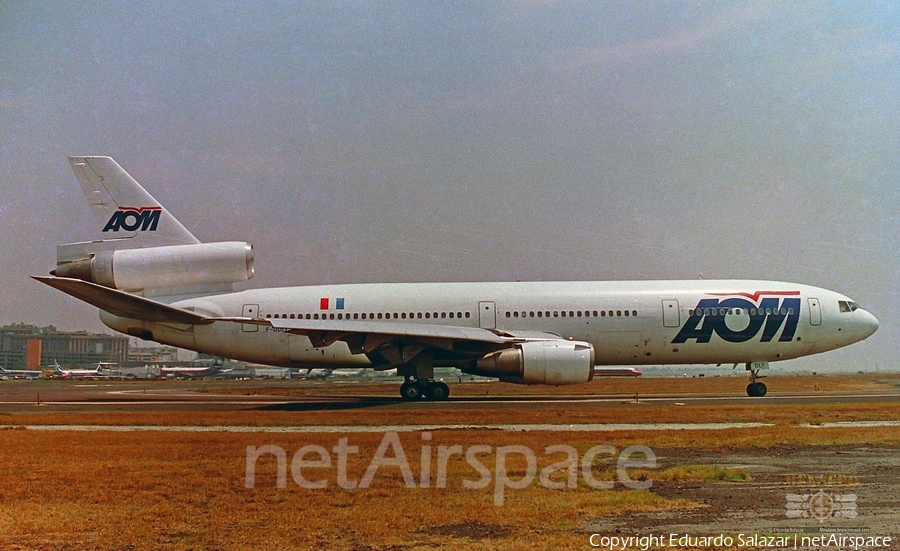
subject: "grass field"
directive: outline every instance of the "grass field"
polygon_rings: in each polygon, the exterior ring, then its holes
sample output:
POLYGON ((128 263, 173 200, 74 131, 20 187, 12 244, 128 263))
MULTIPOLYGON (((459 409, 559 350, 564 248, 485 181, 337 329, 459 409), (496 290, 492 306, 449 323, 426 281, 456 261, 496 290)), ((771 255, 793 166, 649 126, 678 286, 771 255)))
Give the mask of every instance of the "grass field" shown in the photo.
MULTIPOLYGON (((658 469, 640 467, 627 471, 635 480, 674 481, 712 480, 738 490, 752 478, 741 470, 693 463, 665 464, 669 450, 780 450, 800 447, 813 453, 820 444, 900 445, 900 427, 799 429, 800 424, 835 420, 900 420, 896 404, 766 405, 764 399, 747 405, 715 407, 657 406, 627 401, 616 407, 584 408, 571 404, 534 409, 447 411, 422 419, 423 412, 376 407, 356 410, 299 412, 267 411, 78 414, 46 413, 1 415, 0 425, 79 424, 258 425, 503 422, 544 423, 760 421, 775 423, 775 427, 710 431, 514 432, 487 430, 434 430, 428 439, 416 431, 397 435, 416 487, 408 487, 400 466, 379 466, 369 488, 340 488, 336 447, 342 437, 359 451, 347 454, 347 480, 361 481, 385 438, 385 433, 316 434, 139 432, 44 432, 12 429, 0 431, 4 460, 0 465, 0 550, 160 549, 167 550, 308 549, 372 550, 467 549, 589 549, 585 525, 597 517, 623 516, 636 511, 689 510, 705 507, 704 503, 662 497, 650 489, 628 489, 614 478, 617 454, 630 445, 648 446, 661 460, 658 469), (573 447, 580 461, 594 445, 614 446, 615 452, 598 453, 587 465, 595 479, 616 482, 612 489, 594 488, 578 470, 575 487, 551 490, 535 480, 520 489, 502 487, 503 505, 496 505, 499 447, 520 446, 534 451, 538 472, 566 458, 565 454, 544 452, 547 445, 573 447), (479 459, 491 478, 483 488, 469 489, 464 485, 485 479, 462 454, 446 458, 446 487, 437 487, 439 447, 490 447, 479 459), (303 446, 320 446, 332 456, 330 467, 301 466, 307 480, 327 482, 325 489, 302 488, 292 475, 291 460, 303 446), (277 487, 278 460, 270 453, 257 459, 253 488, 247 486, 247 447, 276 446, 286 451, 286 487, 277 487), (430 482, 423 483, 423 462, 430 482)), ((525 455, 509 452, 502 467, 514 484, 528 474, 525 455)), ((569 471, 558 468, 549 473, 551 482, 567 485, 569 471)), ((878 387, 880 381, 850 379, 838 385, 878 387)), ((693 386, 704 393, 720 382, 710 379, 693 386)), ((397 459, 396 447, 381 456, 397 459)), ((309 453, 300 459, 311 460, 319 457, 309 453)))
MULTIPOLYGON (((467 547, 473 549, 565 549, 586 547, 583 527, 592 518, 649 510, 703 507, 700 503, 664 499, 649 490, 591 488, 579 475, 577 488, 549 489, 535 482, 522 489, 505 489, 503 506, 494 505, 496 476, 485 489, 466 489, 463 480, 479 480, 480 474, 460 455, 447 462, 446 488, 436 488, 436 461, 429 461, 432 487, 406 487, 399 466, 381 466, 368 489, 339 488, 336 468, 306 469, 304 476, 329 483, 325 489, 301 488, 288 470, 286 487, 278 489, 276 456, 261 457, 256 464, 255 487, 245 488, 247 446, 280 445, 290 457, 303 446, 318 445, 330 451, 338 444, 338 435, 290 435, 211 433, 41 433, 17 429, 0 432, 0 446, 9 454, 0 475, 0 549, 426 549, 467 547)), ((525 433, 486 431, 435 431, 428 443, 434 452, 440 446, 525 446, 535 451, 539 470, 561 459, 560 454, 543 454, 545 446, 563 444, 578 449, 579 457, 596 444, 615 446, 617 452, 634 443, 647 446, 663 457, 667 449, 690 447, 714 438, 718 448, 776 447, 788 442, 808 444, 807 436, 827 443, 900 444, 900 428, 804 430, 782 428, 770 431, 742 429, 707 433, 696 431, 592 434, 578 433, 525 433)), ((715 467, 690 465, 653 471, 642 468, 631 473, 637 480, 643 472, 658 480, 688 480, 710 476, 738 486, 747 478, 739 472, 723 473, 715 467)), ((347 480, 360 481, 384 436, 378 433, 341 435, 360 451, 348 455, 347 480)), ((423 442, 418 432, 398 435, 416 483, 420 486, 423 442)), ((510 454, 505 466, 511 480, 525 476, 525 457, 510 454)), ((496 474, 496 455, 486 454, 480 463, 496 474)), ((593 465, 598 479, 610 465, 599 461, 593 465)), ((397 457, 393 447, 384 457, 397 457)))

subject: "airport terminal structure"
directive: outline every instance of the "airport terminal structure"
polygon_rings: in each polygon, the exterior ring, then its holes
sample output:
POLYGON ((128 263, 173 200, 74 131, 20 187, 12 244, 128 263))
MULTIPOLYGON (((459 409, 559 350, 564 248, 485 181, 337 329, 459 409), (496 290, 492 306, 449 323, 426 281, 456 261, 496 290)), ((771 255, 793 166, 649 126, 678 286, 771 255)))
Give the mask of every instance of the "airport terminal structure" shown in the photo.
POLYGON ((129 338, 125 336, 82 332, 61 332, 55 326, 39 327, 29 324, 19 323, 0 327, 0 365, 7 369, 38 369, 43 366, 53 365, 54 361, 65 366, 82 366, 95 365, 101 362, 108 362, 124 365, 129 358, 129 338))

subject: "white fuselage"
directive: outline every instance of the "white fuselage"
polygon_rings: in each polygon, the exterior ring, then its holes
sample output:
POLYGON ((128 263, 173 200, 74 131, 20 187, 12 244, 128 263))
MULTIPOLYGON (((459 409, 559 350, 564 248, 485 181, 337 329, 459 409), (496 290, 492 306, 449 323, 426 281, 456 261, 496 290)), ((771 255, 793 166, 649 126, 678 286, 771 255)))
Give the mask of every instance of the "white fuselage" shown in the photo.
MULTIPOLYGON (((188 299, 172 305, 212 317, 327 320, 359 320, 481 328, 511 333, 538 332, 557 334, 567 339, 593 344, 596 365, 735 363, 784 360, 827 351, 862 340, 877 330, 877 319, 862 308, 842 308, 839 302, 850 303, 850 298, 828 290, 800 284, 749 280, 693 281, 443 283, 350 284, 259 289, 188 299)), ((120 318, 101 311, 101 320, 112 329, 135 335, 137 329, 151 332, 155 341, 230 358, 272 365, 303 367, 365 367, 371 365, 365 354, 353 354, 343 341, 317 348, 305 336, 266 326, 225 322, 191 326, 120 318)))

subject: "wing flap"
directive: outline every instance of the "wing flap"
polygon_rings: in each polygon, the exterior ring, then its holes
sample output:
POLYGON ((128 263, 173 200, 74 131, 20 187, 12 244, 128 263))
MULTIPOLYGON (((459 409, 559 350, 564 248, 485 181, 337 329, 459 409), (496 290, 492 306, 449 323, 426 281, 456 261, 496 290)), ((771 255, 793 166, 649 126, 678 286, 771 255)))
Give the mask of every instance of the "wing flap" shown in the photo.
POLYGON ((68 278, 48 276, 31 276, 36 280, 48 285, 116 316, 154 322, 165 322, 185 324, 208 324, 213 323, 214 319, 138 296, 82 280, 68 278))

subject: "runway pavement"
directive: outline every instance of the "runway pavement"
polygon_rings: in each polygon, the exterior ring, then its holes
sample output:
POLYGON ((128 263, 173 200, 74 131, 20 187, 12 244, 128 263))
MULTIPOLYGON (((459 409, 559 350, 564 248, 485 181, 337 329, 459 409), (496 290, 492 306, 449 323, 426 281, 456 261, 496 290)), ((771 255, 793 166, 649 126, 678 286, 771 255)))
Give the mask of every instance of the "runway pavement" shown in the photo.
POLYGON ((222 386, 205 382, 154 382, 76 383, 60 381, 18 382, 0 383, 0 411, 9 413, 43 411, 49 412, 160 411, 198 411, 263 410, 308 411, 368 408, 440 411, 474 409, 535 408, 552 408, 567 404, 600 408, 631 406, 636 402, 657 405, 716 405, 851 403, 900 402, 900 389, 886 391, 820 392, 805 394, 771 392, 763 398, 750 398, 740 392, 717 394, 580 395, 464 396, 454 397, 442 402, 419 401, 407 402, 394 395, 396 390, 393 385, 384 385, 384 395, 364 395, 354 392, 354 385, 347 385, 341 389, 344 393, 315 394, 315 387, 297 387, 297 395, 265 395, 265 389, 255 385, 248 385, 246 395, 234 390, 241 387, 240 383, 230 383, 222 386), (227 386, 229 393, 218 393, 227 386))

